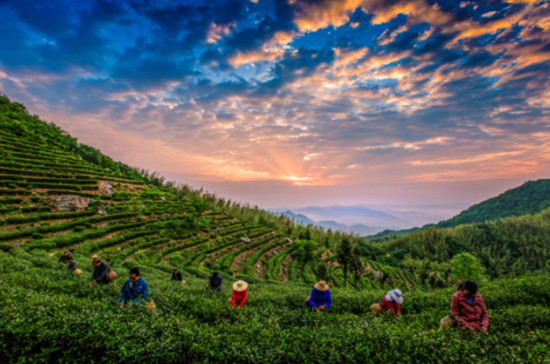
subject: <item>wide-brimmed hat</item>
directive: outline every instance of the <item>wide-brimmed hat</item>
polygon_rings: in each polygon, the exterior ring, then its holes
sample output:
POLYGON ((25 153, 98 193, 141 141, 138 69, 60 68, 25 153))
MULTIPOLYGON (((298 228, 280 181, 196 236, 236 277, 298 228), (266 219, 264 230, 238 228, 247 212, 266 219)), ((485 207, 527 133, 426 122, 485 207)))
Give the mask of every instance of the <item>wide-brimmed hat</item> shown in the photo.
POLYGON ((233 286, 233 290, 240 292, 246 290, 249 284, 242 280, 237 280, 239 281, 234 282, 233 286))
POLYGON ((315 282, 314 288, 315 288, 320 291, 325 291, 329 290, 329 285, 324 281, 320 281, 316 283, 315 282))
POLYGON ((385 297, 387 301, 393 301, 399 304, 401 304, 403 303, 403 299, 401 291, 398 289, 394 289, 389 291, 388 291, 385 297))

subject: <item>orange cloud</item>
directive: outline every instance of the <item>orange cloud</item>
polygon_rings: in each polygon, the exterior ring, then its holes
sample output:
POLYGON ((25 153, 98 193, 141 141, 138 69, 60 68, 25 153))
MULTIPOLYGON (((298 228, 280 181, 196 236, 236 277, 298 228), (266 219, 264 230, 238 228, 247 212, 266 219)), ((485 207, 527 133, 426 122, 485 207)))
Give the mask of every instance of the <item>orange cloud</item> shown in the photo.
POLYGON ((467 164, 481 162, 498 159, 505 157, 511 157, 518 156, 524 153, 521 151, 511 151, 509 152, 487 153, 470 157, 457 159, 427 160, 415 160, 410 162, 411 165, 416 166, 433 166, 450 165, 467 164))
POLYGON ((406 179, 410 181, 421 182, 449 182, 495 180, 509 178, 524 178, 526 176, 540 171, 540 167, 538 162, 534 160, 508 160, 497 163, 490 163, 472 166, 471 168, 467 168, 448 170, 443 170, 423 173, 413 174, 406 179))
POLYGON ((423 0, 411 0, 397 3, 388 7, 386 1, 382 0, 375 1, 369 1, 364 3, 363 8, 367 12, 376 14, 373 20, 372 19, 373 24, 380 24, 388 22, 399 14, 403 14, 409 16, 409 22, 414 23, 427 22, 433 25, 442 25, 447 23, 452 19, 450 15, 441 10, 441 8, 436 4, 431 5, 423 0))
POLYGON ((361 5, 364 0, 345 0, 335 1, 326 0, 310 4, 300 4, 300 6, 297 10, 297 14, 295 18, 295 24, 301 32, 310 32, 330 26, 338 27, 346 24, 349 20, 349 15, 361 5))
POLYGON ((235 26, 235 24, 225 25, 219 25, 215 23, 211 23, 208 30, 206 42, 209 43, 216 43, 224 37, 228 35, 235 26))
POLYGON ((271 39, 261 46, 261 49, 243 53, 244 52, 239 52, 228 60, 233 67, 238 67, 242 65, 264 61, 275 61, 283 57, 289 48, 288 44, 292 41, 295 35, 295 32, 285 32, 281 31, 274 34, 271 39))

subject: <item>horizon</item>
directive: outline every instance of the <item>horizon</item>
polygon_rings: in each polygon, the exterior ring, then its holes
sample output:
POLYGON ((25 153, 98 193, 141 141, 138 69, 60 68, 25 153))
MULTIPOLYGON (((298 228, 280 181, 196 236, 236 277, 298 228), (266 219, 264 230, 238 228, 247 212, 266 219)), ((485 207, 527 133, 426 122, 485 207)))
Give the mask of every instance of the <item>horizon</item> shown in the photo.
POLYGON ((114 159, 143 170, 155 171, 169 180, 267 210, 313 206, 415 206, 427 213, 433 204, 458 207, 455 215, 464 209, 531 180, 549 177, 550 159, 550 3, 514 0, 483 3, 464 1, 324 1, 179 1, 151 3, 86 1, 77 3, 62 0, 43 4, 9 1, 0 4, 1 30, 5 36, 0 39, 0 92, 25 105, 30 112, 56 124, 83 143, 95 147, 114 159))

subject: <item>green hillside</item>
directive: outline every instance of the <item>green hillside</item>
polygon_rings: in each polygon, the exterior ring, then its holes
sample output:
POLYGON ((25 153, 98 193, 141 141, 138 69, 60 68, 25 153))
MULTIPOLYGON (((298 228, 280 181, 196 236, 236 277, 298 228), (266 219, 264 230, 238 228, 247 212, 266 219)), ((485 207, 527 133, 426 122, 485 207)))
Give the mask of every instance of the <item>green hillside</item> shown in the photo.
POLYGON ((542 179, 534 181, 529 181, 516 188, 508 190, 498 196, 474 205, 452 218, 438 223, 437 226, 442 227, 451 227, 463 224, 482 222, 496 220, 506 217, 513 216, 518 216, 536 213, 550 207, 550 179, 542 179))
POLYGON ((358 237, 296 224, 284 216, 276 216, 259 209, 168 181, 155 173, 137 170, 115 161, 26 111, 25 107, 0 96, 0 362, 238 362, 455 362, 546 362, 550 335, 549 286, 549 209, 536 214, 471 225, 417 231, 400 238, 373 245, 358 237), (468 250, 482 262, 493 281, 480 282, 491 319, 490 336, 465 336, 453 331, 437 331, 440 318, 448 314, 450 297, 455 289, 449 261, 455 254, 468 250), (153 313, 141 306, 117 307, 118 294, 130 267, 140 266, 157 307, 153 313), (330 312, 318 315, 303 308, 303 302, 317 279, 328 280, 335 303, 330 312), (403 320, 396 321, 388 315, 372 316, 368 307, 395 286, 404 291, 403 320), (112 285, 88 287, 93 253, 107 261, 120 276, 112 285), (232 281, 242 278, 250 283, 248 301, 244 309, 232 310, 227 302, 232 281), (203 289, 210 271, 219 270, 225 278, 221 294, 209 294, 203 289), (58 258, 64 250, 70 250, 84 274, 70 275, 58 258), (173 267, 179 268, 188 284, 169 281, 173 267), (350 249, 347 256, 341 252, 348 242, 350 249))
MULTIPOLYGON (((357 242, 360 238, 336 232, 326 232, 317 227, 296 225, 286 217, 273 215, 261 210, 166 181, 155 173, 135 170, 104 155, 94 148, 82 144, 53 124, 44 123, 36 116, 29 115, 23 105, 10 102, 7 97, 0 97, 0 248, 7 251, 17 246, 27 250, 42 249, 57 255, 67 248, 75 254, 98 254, 115 266, 138 264, 173 266, 188 270, 219 270, 232 275, 244 275, 255 278, 312 283, 322 277, 335 286, 344 286, 343 274, 332 253, 343 238, 357 242), (70 198, 84 205, 62 212, 56 205, 56 199, 70 198), (106 191, 102 186, 110 186, 106 191)), ((371 275, 369 269, 376 265, 363 258, 364 269, 352 285, 359 287, 379 286, 380 282, 371 275)), ((413 275, 406 272, 399 276, 402 285, 415 280, 413 275)))
POLYGON ((488 274, 494 278, 502 276, 521 276, 525 274, 550 271, 550 207, 537 214, 514 217, 474 224, 466 224, 451 228, 440 228, 434 227, 418 230, 403 236, 387 239, 381 243, 373 243, 365 246, 364 250, 379 262, 402 267, 409 267, 414 270, 425 269, 420 267, 438 266, 447 274, 450 270, 448 263, 453 256, 462 252, 470 252, 479 259, 486 269, 488 274))

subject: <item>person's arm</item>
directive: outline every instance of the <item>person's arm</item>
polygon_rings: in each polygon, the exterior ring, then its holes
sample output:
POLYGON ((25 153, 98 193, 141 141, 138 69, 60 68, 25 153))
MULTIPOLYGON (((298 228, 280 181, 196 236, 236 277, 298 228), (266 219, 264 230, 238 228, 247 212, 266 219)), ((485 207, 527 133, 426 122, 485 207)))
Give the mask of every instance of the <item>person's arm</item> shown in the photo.
POLYGON ((99 276, 97 272, 96 273, 96 268, 94 268, 94 271, 93 269, 90 285, 94 285, 92 284, 96 283, 98 276, 99 276))
POLYGON ((466 326, 467 324, 463 317, 461 317, 460 312, 460 308, 459 299, 456 293, 452 298, 451 305, 451 316, 455 321, 459 322, 462 326, 466 326))
POLYGON ((231 301, 232 307, 235 307, 236 301, 236 293, 234 290, 232 294, 231 301))
POLYGON ((123 306, 126 299, 128 286, 128 282, 125 282, 121 289, 121 291, 119 297, 119 305, 123 306))
POLYGON ((317 308, 317 304, 315 300, 315 296, 314 294, 315 292, 315 288, 313 288, 311 292, 309 301, 308 301, 310 308, 314 309, 317 308))
POLYGON ((149 297, 148 296, 148 285, 146 282, 142 282, 142 283, 140 286, 141 299, 145 301, 147 301, 149 297))
POLYGON ((452 296, 451 305, 451 316, 454 320, 458 321, 460 313, 459 308, 458 298, 455 293, 455 295, 452 296))
POLYGON ((217 280, 215 289, 218 291, 220 291, 222 283, 223 278, 220 274, 220 276, 218 276, 218 280, 217 280))
POLYGON ((391 314, 395 316, 396 315, 396 311, 395 304, 393 301, 389 301, 387 304, 387 306, 388 306, 391 313, 391 314))
POLYGON ((242 299, 239 305, 239 307, 241 307, 245 304, 247 297, 247 290, 245 290, 242 294, 242 299))

